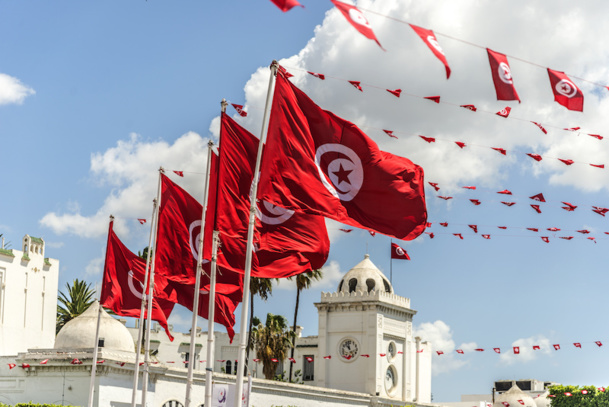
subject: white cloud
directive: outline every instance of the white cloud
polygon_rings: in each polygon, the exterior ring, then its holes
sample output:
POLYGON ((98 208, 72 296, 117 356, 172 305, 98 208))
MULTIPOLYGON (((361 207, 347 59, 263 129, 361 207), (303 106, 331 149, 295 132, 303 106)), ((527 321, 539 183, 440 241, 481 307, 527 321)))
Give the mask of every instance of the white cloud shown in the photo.
POLYGON ((551 353, 552 345, 549 339, 542 335, 537 335, 526 338, 522 338, 517 340, 512 343, 512 349, 509 349, 507 352, 502 350, 502 353, 500 359, 507 364, 512 364, 518 362, 528 362, 536 359, 539 355, 551 353), (519 347, 519 354, 514 354, 513 347, 519 347), (534 345, 540 346, 540 350, 533 350, 534 345))
POLYGON ((19 79, 13 77, 6 74, 0 73, 0 105, 13 104, 22 104, 25 98, 36 93, 33 89, 21 83, 19 79))
POLYGON ((128 140, 120 140, 116 146, 102 153, 91 154, 91 177, 98 186, 112 188, 101 207, 93 214, 82 214, 77 202, 66 203, 66 213, 49 212, 39 221, 42 225, 50 228, 57 234, 74 234, 82 237, 91 238, 104 235, 107 230, 109 215, 116 215, 115 228, 120 235, 128 234, 128 225, 134 225, 137 218, 149 218, 152 210, 152 201, 156 196, 158 180, 158 169, 163 165, 167 174, 174 178, 171 170, 185 171, 185 177, 178 180, 179 184, 201 201, 207 157, 207 140, 195 133, 190 132, 181 136, 172 144, 162 141, 145 142, 139 135, 131 134, 128 140))
MULTIPOLYGON (((311 289, 330 289, 335 290, 339 282, 343 275, 340 269, 340 265, 335 261, 331 261, 322 267, 323 279, 312 282, 311 289)), ((274 288, 281 290, 295 290, 295 285, 294 281, 285 279, 280 279, 274 288)))
POLYGON ((89 263, 85 268, 85 275, 89 277, 100 277, 103 271, 104 262, 105 258, 103 257, 92 259, 89 263))
POLYGON ((64 246, 64 242, 51 242, 45 241, 45 246, 48 248, 58 249, 63 247, 64 246))
MULTIPOLYGON (((457 348, 453 339, 451 328, 444 321, 438 320, 432 323, 426 322, 414 327, 413 336, 421 337, 422 341, 427 341, 431 342, 434 351, 444 351, 443 355, 432 358, 432 371, 434 375, 445 373, 461 368, 469 362, 461 357, 457 358, 455 351, 457 348)), ((460 345, 459 349, 473 351, 477 346, 474 342, 460 345)))

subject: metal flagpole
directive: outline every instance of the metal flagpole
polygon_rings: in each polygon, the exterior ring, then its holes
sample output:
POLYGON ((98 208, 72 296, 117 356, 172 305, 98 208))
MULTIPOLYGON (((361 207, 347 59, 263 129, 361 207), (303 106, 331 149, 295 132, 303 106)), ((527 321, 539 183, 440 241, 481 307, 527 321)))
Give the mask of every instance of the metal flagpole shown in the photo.
POLYGON ((212 150, 214 143, 209 140, 208 147, 208 153, 207 172, 205 182, 202 214, 201 217, 201 229, 198 241, 198 255, 197 262, 195 283, 193 301, 193 309, 189 353, 188 373, 187 378, 185 400, 185 407, 190 407, 192 387, 193 383, 194 367, 196 360, 194 362, 197 321, 199 305, 200 289, 200 283, 202 270, 203 250, 203 246, 205 230, 205 220, 207 211, 209 186, 210 184, 212 150))
POLYGON ((214 325, 215 303, 216 265, 217 267, 217 256, 219 241, 219 232, 214 230, 213 238, 211 268, 209 300, 208 315, 208 342, 206 362, 205 396, 205 401, 204 405, 208 406, 212 406, 213 382, 213 370, 215 354, 214 343, 214 325))
MULTIPOLYGON (((134 374, 131 407, 136 407, 137 391, 139 375, 139 362, 141 351, 141 345, 143 334, 144 320, 146 305, 146 300, 145 289, 148 285, 149 274, 151 258, 153 238, 155 234, 155 230, 157 219, 156 212, 157 214, 157 200, 156 197, 153 201, 153 207, 151 219, 151 225, 150 229, 148 249, 144 279, 140 314, 139 321, 136 356, 134 368, 134 374)), ((157 192, 157 196, 159 196, 160 192, 157 192)))
MULTIPOLYGON (((142 400, 141 407, 147 407, 146 400, 148 387, 149 367, 149 356, 150 338, 151 324, 152 304, 154 296, 154 277, 155 265, 156 249, 158 230, 158 219, 160 210, 157 213, 157 220, 155 224, 155 237, 152 250, 149 246, 149 257, 151 249, 153 253, 150 270, 150 275, 147 293, 147 323, 145 335, 144 364, 142 383, 142 400)), ((160 166, 159 172, 159 176, 157 196, 157 203, 160 209, 161 202, 161 185, 162 179, 161 177, 165 170, 160 166)))
POLYGON ((389 240, 391 241, 390 248, 390 282, 392 285, 392 265, 393 255, 392 257, 393 251, 393 243, 392 239, 389 240))
POLYGON ((275 82, 275 77, 278 66, 277 61, 273 61, 270 67, 271 71, 260 138, 259 145, 250 198, 251 203, 250 207, 246 253, 243 287, 243 295, 240 328, 240 337, 237 378, 236 380, 235 407, 240 407, 241 403, 243 388, 244 366, 246 366, 245 357, 247 342, 247 329, 250 287, 251 267, 253 248, 253 238, 257 205, 258 175, 260 171, 261 158, 268 127, 269 116, 275 82))
MULTIPOLYGON (((94 390, 95 384, 98 353, 99 338, 100 324, 102 308, 100 303, 101 299, 101 289, 99 295, 97 303, 98 309, 95 338, 93 355, 90 384, 88 402, 88 407, 92 407, 93 405, 94 390)), ((113 215, 110 215, 109 222, 112 223, 114 219, 113 215)), ((106 252, 108 249, 106 247, 106 252)))

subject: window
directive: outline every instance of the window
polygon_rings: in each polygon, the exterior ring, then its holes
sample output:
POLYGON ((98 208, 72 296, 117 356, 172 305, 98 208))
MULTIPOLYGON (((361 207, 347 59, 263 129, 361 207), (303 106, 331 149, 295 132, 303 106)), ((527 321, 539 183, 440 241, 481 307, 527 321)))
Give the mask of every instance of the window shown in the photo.
POLYGON ((225 367, 226 374, 232 374, 232 363, 229 359, 228 361, 227 359, 225 367))
POLYGON ((0 323, 4 323, 4 306, 3 308, 4 302, 4 287, 5 289, 4 282, 4 277, 6 273, 6 269, 4 268, 0 268, 0 323))
POLYGON ((353 278, 349 280, 349 293, 355 292, 356 291, 357 283, 357 279, 353 278))
POLYGON ((165 402, 162 407, 184 407, 184 405, 180 402, 176 400, 170 400, 166 402, 165 402))
POLYGON ((303 381, 313 381, 314 379, 314 356, 312 355, 306 355, 304 356, 303 357, 303 381))
POLYGON ((185 352, 184 357, 184 362, 185 360, 184 367, 187 368, 189 367, 189 362, 190 356, 189 352, 185 352))
POLYGON ((366 281, 367 289, 368 293, 369 293, 375 289, 375 281, 372 279, 367 279, 366 281))
POLYGON ((389 282, 385 279, 383 279, 384 287, 386 292, 389 293, 391 292, 391 290, 389 282))

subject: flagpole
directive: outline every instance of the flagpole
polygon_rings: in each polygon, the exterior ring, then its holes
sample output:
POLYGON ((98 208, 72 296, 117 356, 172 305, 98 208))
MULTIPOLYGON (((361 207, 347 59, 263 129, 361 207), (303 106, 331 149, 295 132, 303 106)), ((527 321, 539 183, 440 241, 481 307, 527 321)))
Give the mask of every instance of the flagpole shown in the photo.
POLYGON ((269 68, 271 70, 263 119, 260 139, 250 198, 251 203, 250 207, 244 276, 243 287, 243 295, 240 328, 240 338, 235 398, 235 407, 240 407, 243 389, 243 384, 246 348, 247 344, 247 329, 250 287, 251 269, 254 229, 257 205, 258 175, 260 171, 261 160, 264 144, 268 130, 268 126, 270 110, 275 82, 275 77, 278 67, 278 63, 274 60, 269 68))
POLYGON ((208 147, 208 152, 207 171, 205 181, 201 220, 201 231, 199 235, 198 246, 198 253, 193 302, 193 309, 191 329, 189 353, 188 373, 187 378, 185 400, 185 407, 190 407, 193 382, 194 368, 195 363, 193 361, 195 353, 195 348, 197 321, 199 305, 200 289, 200 284, 202 269, 203 251, 203 247, 205 231, 205 223, 208 200, 208 193, 210 184, 212 151, 214 143, 209 140, 208 147))
MULTIPOLYGON (((98 308, 96 328, 94 347, 92 363, 90 384, 88 402, 88 407, 92 407, 93 405, 94 390, 95 384, 96 374, 96 370, 98 354, 99 336, 101 315, 102 309, 100 301, 101 299, 101 289, 98 298, 98 308)), ((109 218, 109 223, 112 224, 114 217, 112 214, 109 218)), ((106 252, 108 249, 106 246, 106 252)))
POLYGON ((206 361, 205 395, 205 401, 204 405, 208 406, 212 406, 213 382, 213 370, 215 354, 214 344, 215 340, 214 335, 215 294, 217 256, 219 241, 219 232, 214 230, 213 235, 210 284, 209 298, 208 315, 208 343, 206 361))
POLYGON ((392 262, 393 258, 392 253, 393 248, 392 243, 393 245, 393 241, 394 240, 390 239, 391 242, 390 247, 390 284, 392 284, 392 262))
MULTIPOLYGON (((149 283, 147 293, 147 323, 145 335, 144 364, 142 390, 142 400, 141 407, 147 407, 146 401, 148 388, 149 364, 149 353, 150 341, 151 323, 152 307, 154 292, 154 278, 157 237, 159 211, 156 212, 157 220, 155 223, 155 236, 152 249, 153 255, 150 255, 150 246, 148 255, 152 258, 151 262, 149 283)), ((159 177, 157 195, 157 203, 160 209, 161 201, 161 189, 162 175, 165 171, 161 166, 159 169, 159 177)))
MULTIPOLYGON (((139 321, 138 330, 137 348, 134 369, 134 374, 131 407, 136 407, 137 391, 139 376, 139 362, 141 351, 141 345, 143 334, 144 320, 146 305, 146 297, 145 292, 142 292, 142 297, 139 321)), ((153 201, 153 208, 152 212, 148 248, 145 271, 143 286, 144 288, 148 286, 148 281, 151 257, 153 237, 155 233, 157 201, 156 197, 153 201)), ((159 194, 157 191, 157 197, 159 194)))

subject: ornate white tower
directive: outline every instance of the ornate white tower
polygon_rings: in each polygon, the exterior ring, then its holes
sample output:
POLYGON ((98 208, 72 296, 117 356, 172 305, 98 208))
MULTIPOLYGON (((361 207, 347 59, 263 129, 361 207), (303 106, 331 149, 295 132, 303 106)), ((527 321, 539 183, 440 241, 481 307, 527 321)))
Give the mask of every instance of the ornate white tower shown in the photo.
POLYGON ((324 387, 353 391, 404 401, 431 402, 431 345, 412 336, 412 319, 416 312, 410 308, 410 299, 395 295, 391 283, 367 256, 347 273, 340 282, 337 291, 333 293, 322 293, 321 302, 315 304, 319 314, 319 356, 330 355, 332 359, 321 359, 315 366, 316 385, 324 387))

